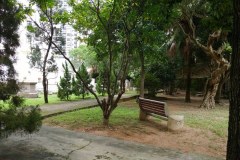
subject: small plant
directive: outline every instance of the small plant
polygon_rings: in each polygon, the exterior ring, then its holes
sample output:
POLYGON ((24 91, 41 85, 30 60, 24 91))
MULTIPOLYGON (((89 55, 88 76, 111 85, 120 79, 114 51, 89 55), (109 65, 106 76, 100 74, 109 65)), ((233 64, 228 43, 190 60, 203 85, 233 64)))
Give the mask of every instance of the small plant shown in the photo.
POLYGON ((68 100, 70 99, 71 91, 72 90, 71 87, 71 77, 68 67, 67 63, 65 61, 65 66, 64 64, 62 65, 64 69, 64 76, 62 77, 60 77, 60 84, 58 86, 58 92, 57 96, 62 100, 68 100))
MULTIPOLYGON (((83 100, 88 93, 87 89, 86 88, 82 82, 79 78, 80 77, 76 76, 76 81, 74 77, 72 80, 72 93, 73 93, 77 96, 83 95, 82 96, 82 98, 83 100)), ((86 85, 90 86, 91 87, 90 85, 91 81, 91 79, 84 64, 82 64, 80 68, 79 67, 78 72, 82 78, 86 85)))
POLYGON ((96 89, 99 94, 102 94, 103 97, 106 93, 106 80, 105 82, 104 78, 102 74, 98 74, 100 75, 97 77, 97 82, 96 89))

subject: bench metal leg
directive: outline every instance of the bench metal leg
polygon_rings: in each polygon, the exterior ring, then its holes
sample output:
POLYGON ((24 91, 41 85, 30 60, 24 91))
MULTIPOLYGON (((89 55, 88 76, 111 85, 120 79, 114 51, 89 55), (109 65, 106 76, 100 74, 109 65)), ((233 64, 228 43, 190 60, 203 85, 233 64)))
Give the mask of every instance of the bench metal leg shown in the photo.
POLYGON ((147 112, 145 112, 141 110, 140 109, 139 118, 142 122, 143 121, 147 119, 148 115, 145 113, 147 112))

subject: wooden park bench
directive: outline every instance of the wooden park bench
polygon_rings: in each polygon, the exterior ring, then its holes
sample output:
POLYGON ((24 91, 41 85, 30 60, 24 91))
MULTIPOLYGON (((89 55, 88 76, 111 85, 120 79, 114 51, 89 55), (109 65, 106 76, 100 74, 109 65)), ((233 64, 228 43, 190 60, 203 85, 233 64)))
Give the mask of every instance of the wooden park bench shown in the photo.
MULTIPOLYGON (((148 115, 162 119, 167 121, 168 120, 168 116, 169 116, 167 104, 164 102, 153 100, 143 98, 139 97, 138 102, 139 102, 139 106, 141 110, 144 114, 148 115)), ((141 120, 143 120, 145 119, 140 117, 141 120)))
POLYGON ((159 118, 163 120, 166 120, 167 122, 168 129, 173 130, 178 130, 182 128, 184 123, 184 116, 182 115, 170 115, 168 109, 167 104, 164 102, 153 100, 143 98, 139 97, 138 102, 139 102, 140 112, 140 120, 144 120, 146 119, 148 115, 159 118))

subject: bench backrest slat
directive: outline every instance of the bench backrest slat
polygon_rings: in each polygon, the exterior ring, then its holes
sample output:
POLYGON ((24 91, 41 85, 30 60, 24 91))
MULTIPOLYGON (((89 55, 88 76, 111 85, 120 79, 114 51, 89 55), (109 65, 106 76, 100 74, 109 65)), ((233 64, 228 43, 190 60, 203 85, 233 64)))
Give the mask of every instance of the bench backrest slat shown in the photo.
POLYGON ((168 117, 168 115, 167 104, 164 102, 157 101, 148 99, 145 99, 140 97, 139 100, 139 105, 142 110, 148 112, 156 114, 164 117, 168 117))

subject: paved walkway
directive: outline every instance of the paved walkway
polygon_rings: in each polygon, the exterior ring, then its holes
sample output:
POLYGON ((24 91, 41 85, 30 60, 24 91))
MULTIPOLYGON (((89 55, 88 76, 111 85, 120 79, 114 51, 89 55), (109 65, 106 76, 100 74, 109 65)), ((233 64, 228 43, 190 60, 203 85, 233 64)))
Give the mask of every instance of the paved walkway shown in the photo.
MULTIPOLYGON (((108 137, 96 136, 91 134, 71 131, 61 128, 43 126, 36 134, 21 136, 23 135, 13 135, 6 139, 0 140, 0 160, 217 160, 219 159, 192 153, 185 153, 168 149, 154 147, 152 146, 126 141, 108 137)), ((42 112, 46 116, 52 116, 52 115, 97 105, 96 99, 90 99, 88 100, 84 100, 71 102, 67 102, 60 104, 45 105, 41 106, 42 112)), ((124 95, 122 100, 130 99, 132 95, 124 95)))
POLYGON ((189 153, 185 153, 168 149, 158 148, 152 146, 120 140, 112 138, 92 135, 87 133, 82 133, 70 131, 62 128, 58 128, 43 126, 39 132, 30 136, 21 136, 15 135, 8 138, 0 141, 0 160, 217 160, 216 158, 195 154, 189 153))
MULTIPOLYGON (((41 106, 40 106, 42 113, 43 117, 49 117, 58 114, 64 113, 70 111, 78 110, 78 109, 94 107, 98 105, 96 99, 88 99, 84 100, 74 101, 60 103, 58 104, 45 104, 41 106)), ((123 94, 121 100, 125 100, 133 97, 136 95, 130 94, 123 94)), ((104 98, 99 98, 102 99, 104 98)))

